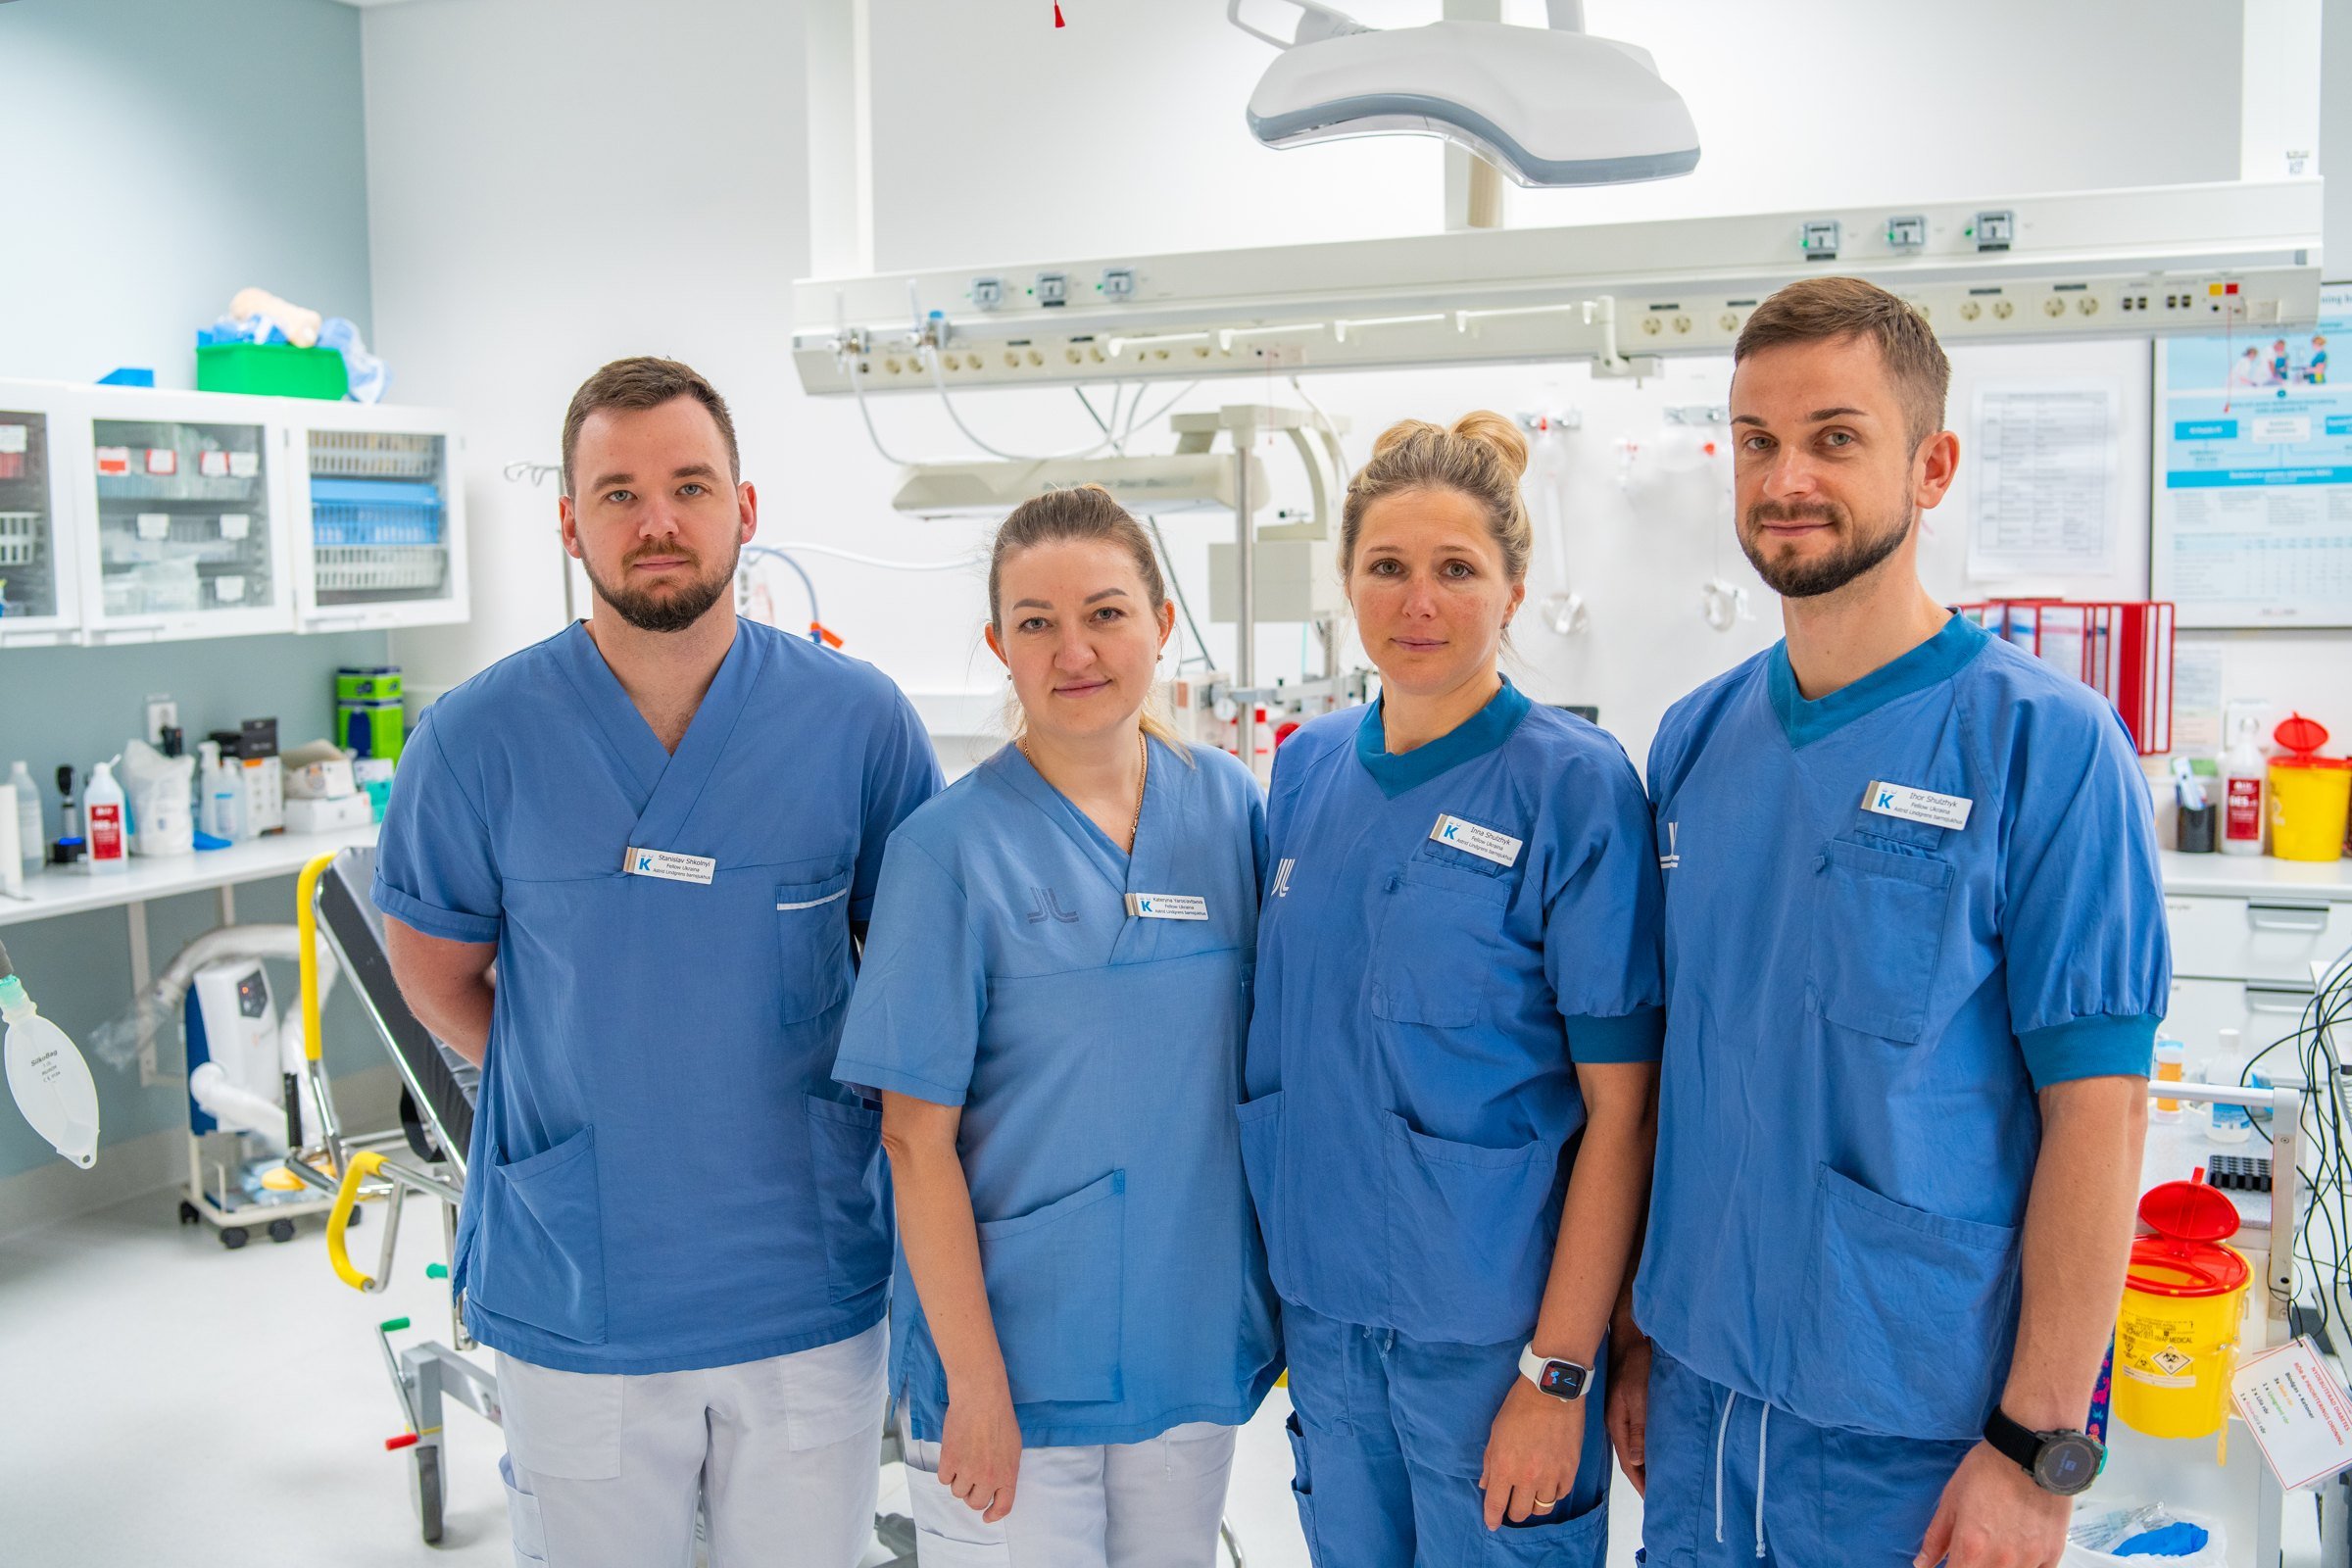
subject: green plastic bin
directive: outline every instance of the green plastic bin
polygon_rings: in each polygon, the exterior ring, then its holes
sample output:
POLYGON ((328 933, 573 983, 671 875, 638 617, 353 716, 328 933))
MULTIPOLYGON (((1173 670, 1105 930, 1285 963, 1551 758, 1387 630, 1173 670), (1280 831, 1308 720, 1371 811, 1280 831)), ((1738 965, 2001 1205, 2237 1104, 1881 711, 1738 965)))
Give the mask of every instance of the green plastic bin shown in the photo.
POLYGON ((197 346, 197 386, 200 391, 336 400, 344 399, 349 388, 343 356, 331 349, 295 347, 289 344, 240 344, 197 346))

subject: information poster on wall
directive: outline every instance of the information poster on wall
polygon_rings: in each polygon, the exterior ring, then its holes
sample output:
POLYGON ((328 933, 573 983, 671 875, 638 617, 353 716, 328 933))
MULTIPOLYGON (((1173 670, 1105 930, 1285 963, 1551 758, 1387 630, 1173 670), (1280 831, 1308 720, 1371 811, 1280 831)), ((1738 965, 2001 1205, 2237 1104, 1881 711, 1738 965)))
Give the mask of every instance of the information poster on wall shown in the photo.
POLYGON ((1973 398, 1977 479, 1969 541, 1968 575, 1974 582, 2033 574, 2059 577, 2104 576, 2115 569, 2113 549, 2118 388, 2103 382, 1984 383, 1973 398))
POLYGON ((2177 603, 2180 627, 2352 626, 2352 365, 2331 374, 2329 343, 2352 345, 2352 284, 2324 288, 2318 323, 2156 341, 2150 597, 2177 603))

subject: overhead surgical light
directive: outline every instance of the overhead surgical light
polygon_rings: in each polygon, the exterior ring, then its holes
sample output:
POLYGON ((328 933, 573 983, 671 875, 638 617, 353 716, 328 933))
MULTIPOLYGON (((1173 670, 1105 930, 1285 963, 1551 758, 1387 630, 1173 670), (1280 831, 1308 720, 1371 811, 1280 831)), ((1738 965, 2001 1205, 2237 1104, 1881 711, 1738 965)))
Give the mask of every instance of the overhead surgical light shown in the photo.
POLYGON ((1522 187, 1574 186, 1656 179, 1689 173, 1699 161, 1698 135, 1683 98, 1659 76, 1650 54, 1639 47, 1584 33, 1580 0, 1551 0, 1549 28, 1490 22, 1445 21, 1416 27, 1376 30, 1316 0, 1283 0, 1300 12, 1293 35, 1286 39, 1242 21, 1242 0, 1228 0, 1229 22, 1283 51, 1268 68, 1248 104, 1248 123, 1260 142, 1279 149, 1351 136, 1402 133, 1436 135, 1488 161, 1522 187))

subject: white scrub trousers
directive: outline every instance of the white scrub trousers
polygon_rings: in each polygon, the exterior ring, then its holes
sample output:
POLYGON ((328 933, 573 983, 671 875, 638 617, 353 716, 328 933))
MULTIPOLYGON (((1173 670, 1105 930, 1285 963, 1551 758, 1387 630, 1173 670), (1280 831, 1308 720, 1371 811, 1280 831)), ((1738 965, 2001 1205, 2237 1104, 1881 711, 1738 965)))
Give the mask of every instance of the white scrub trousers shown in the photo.
POLYGON ((918 1568, 1210 1568, 1217 1559, 1217 1540, 1235 1447, 1235 1427, 1202 1422, 1180 1425, 1154 1439, 1124 1445, 1024 1448, 1020 1457, 1013 1509, 992 1525, 939 1481, 940 1445, 910 1440, 906 1443, 907 1485, 916 1531, 918 1568))
POLYGON ((718 1368, 648 1375, 581 1374, 546 1369, 499 1352, 496 1363, 508 1452, 503 1462, 516 1568, 692 1568, 698 1494, 707 1496, 709 1568, 852 1568, 871 1539, 887 1391, 887 1328, 879 1324, 851 1340, 790 1354, 718 1368))

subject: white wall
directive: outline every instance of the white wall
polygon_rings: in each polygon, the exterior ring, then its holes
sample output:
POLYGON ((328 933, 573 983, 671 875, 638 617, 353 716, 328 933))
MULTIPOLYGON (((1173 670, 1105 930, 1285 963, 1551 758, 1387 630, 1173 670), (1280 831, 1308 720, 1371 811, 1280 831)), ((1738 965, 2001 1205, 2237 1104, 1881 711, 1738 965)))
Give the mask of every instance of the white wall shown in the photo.
MULTIPOLYGON (((853 404, 802 397, 786 362, 788 286, 809 256, 800 9, 733 0, 649 11, 617 0, 421 0, 366 17, 370 202, 377 333, 416 398, 456 404, 471 424, 478 612, 471 628, 403 636, 399 652, 417 686, 455 679, 561 622, 551 493, 502 483, 501 462, 554 457, 564 400, 593 366, 622 352, 672 352, 704 368, 733 399, 768 539, 817 539, 884 558, 932 561, 968 555, 981 528, 902 521, 886 506, 893 468, 871 450, 853 404)), ((1822 0, 1802 8, 1802 26, 1715 0, 1663 9, 1593 0, 1592 25, 1648 43, 1699 114, 1707 162, 1682 182, 1520 199, 1519 218, 1557 221, 2027 192, 2233 176, 2238 113, 2237 8, 2200 0, 2110 0, 2063 7, 1996 0, 1963 11, 1822 0)), ((1397 137, 1276 155, 1249 141, 1240 112, 1265 52, 1224 24, 1221 5, 1070 3, 1057 32, 1047 8, 872 0, 876 262, 887 269, 1426 231, 1440 220, 1437 147, 1397 137)), ((1721 401, 1727 365, 1690 360, 1647 387, 1593 382, 1580 366, 1320 376, 1306 390, 1355 422, 1354 452, 1393 417, 1573 406, 1587 418, 1569 444, 1572 545, 1595 626, 1573 641, 1523 623, 1521 675, 1543 699, 1596 703, 1639 759, 1666 702, 1777 635, 1777 611, 1738 554, 1718 490, 1701 477, 1618 484, 1618 441, 1655 446, 1664 404, 1721 401), (1750 586, 1756 619, 1720 635, 1698 619, 1697 585, 1716 572, 1750 586)), ((976 570, 909 576, 810 557, 827 623, 917 694, 995 689, 976 570)), ((1952 416, 1964 421, 1972 375, 2115 373, 2127 387, 2128 580, 2106 591, 2144 592, 2146 353, 2126 344, 1964 352, 1952 416)), ((2227 637, 2229 686, 2298 702, 2352 736, 2352 637, 2227 637)), ((1009 390, 960 400, 967 418, 996 445, 1057 451, 1094 433, 1069 393, 1009 390)), ((877 397, 874 420, 901 455, 968 453, 932 397, 877 397)), ((1935 519, 1927 570, 1936 591, 1964 598, 1965 487, 1935 519)), ((1227 523, 1170 520, 1179 574, 1204 598, 1206 541, 1227 523)), ((1205 384, 1184 406, 1292 396, 1281 383, 1205 384)), ((1379 0, 1355 8, 1373 22, 1435 17, 1437 0, 1379 0)), ((1268 633, 1265 672, 1298 668, 1296 634, 1268 633)), ((1282 505, 1302 497, 1286 452, 1268 451, 1282 505)), ((787 620, 801 615, 791 578, 775 576, 787 620)))

